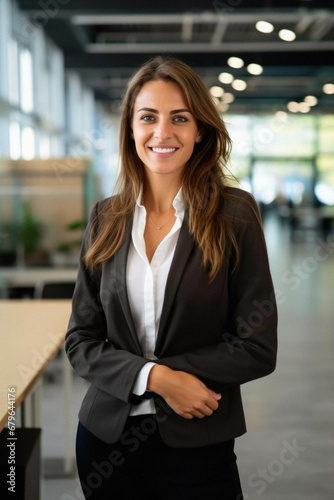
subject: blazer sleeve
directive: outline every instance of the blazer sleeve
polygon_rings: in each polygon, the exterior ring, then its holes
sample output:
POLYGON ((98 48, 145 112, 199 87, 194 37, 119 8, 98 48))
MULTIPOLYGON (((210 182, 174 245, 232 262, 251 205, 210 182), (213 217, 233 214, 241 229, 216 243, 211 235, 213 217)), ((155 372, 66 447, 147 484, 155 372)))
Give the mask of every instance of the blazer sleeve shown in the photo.
POLYGON ((215 390, 223 391, 240 384, 268 375, 275 369, 277 346, 277 309, 265 242, 257 205, 253 197, 244 191, 235 213, 234 220, 238 227, 238 242, 240 254, 240 262, 237 270, 231 273, 229 279, 229 324, 222 326, 221 342, 173 356, 159 359, 157 362, 168 366, 173 369, 189 372, 199 377, 215 390), (249 208, 245 218, 245 207, 249 208))
POLYGON ((87 380, 97 388, 126 402, 131 402, 132 396, 132 390, 138 373, 148 360, 141 356, 124 349, 116 349, 108 339, 107 331, 108 327, 100 295, 100 271, 96 269, 90 270, 85 266, 83 258, 89 245, 90 224, 97 215, 99 210, 99 204, 96 204, 91 213, 90 221, 84 234, 77 279, 72 301, 72 311, 65 340, 65 349, 70 363, 79 376, 87 380))

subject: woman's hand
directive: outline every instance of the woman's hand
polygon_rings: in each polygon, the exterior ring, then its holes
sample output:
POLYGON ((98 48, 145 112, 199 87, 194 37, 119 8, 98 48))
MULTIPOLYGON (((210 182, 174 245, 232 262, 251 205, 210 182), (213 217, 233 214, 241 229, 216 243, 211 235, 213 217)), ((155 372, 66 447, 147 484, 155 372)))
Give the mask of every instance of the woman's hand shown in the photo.
POLYGON ((193 417, 202 418, 209 416, 218 408, 218 402, 221 398, 221 395, 211 390, 199 379, 194 375, 181 371, 175 371, 163 365, 155 365, 151 370, 149 375, 147 389, 156 393, 163 397, 168 404, 177 414, 186 419, 192 419, 193 417))

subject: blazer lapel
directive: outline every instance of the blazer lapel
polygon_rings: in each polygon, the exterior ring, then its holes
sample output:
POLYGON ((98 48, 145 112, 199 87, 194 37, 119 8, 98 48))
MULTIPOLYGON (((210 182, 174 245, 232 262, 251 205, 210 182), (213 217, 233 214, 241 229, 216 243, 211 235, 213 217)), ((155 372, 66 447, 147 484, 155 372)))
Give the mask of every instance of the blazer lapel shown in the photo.
POLYGON ((118 284, 117 289, 118 296, 130 331, 136 346, 138 352, 142 353, 142 351, 138 338, 134 324, 128 299, 126 281, 126 273, 127 259, 129 248, 131 242, 132 220, 132 216, 127 222, 124 240, 120 249, 116 252, 114 260, 114 270, 118 284))
POLYGON ((193 238, 189 235, 188 214, 186 209, 184 220, 180 232, 175 251, 168 276, 166 286, 163 305, 158 332, 155 352, 157 353, 161 350, 165 336, 168 333, 165 331, 168 318, 174 299, 176 293, 181 280, 182 275, 193 247, 195 243, 193 238))

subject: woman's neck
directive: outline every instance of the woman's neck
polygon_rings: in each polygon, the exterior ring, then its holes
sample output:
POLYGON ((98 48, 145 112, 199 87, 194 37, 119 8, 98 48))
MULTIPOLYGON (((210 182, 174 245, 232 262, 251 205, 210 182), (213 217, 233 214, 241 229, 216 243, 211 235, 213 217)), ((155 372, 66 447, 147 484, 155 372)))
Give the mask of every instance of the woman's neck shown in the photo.
POLYGON ((142 201, 147 211, 156 213, 157 214, 163 214, 169 211, 172 207, 173 201, 181 186, 181 180, 173 181, 169 179, 159 179, 161 178, 153 180, 153 182, 147 178, 143 188, 143 194, 142 201))

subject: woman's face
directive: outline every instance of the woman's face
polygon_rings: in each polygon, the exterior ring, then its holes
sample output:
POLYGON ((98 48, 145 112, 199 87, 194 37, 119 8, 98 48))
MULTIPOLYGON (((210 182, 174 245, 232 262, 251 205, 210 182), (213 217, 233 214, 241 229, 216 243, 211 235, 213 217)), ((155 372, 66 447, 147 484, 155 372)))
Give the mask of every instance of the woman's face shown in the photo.
POLYGON ((185 167, 193 152, 195 143, 201 139, 195 118, 191 113, 181 89, 175 82, 157 81, 150 81, 145 84, 140 91, 135 101, 132 123, 132 136, 135 142, 136 151, 144 166, 147 175, 172 175, 181 178, 185 167))

